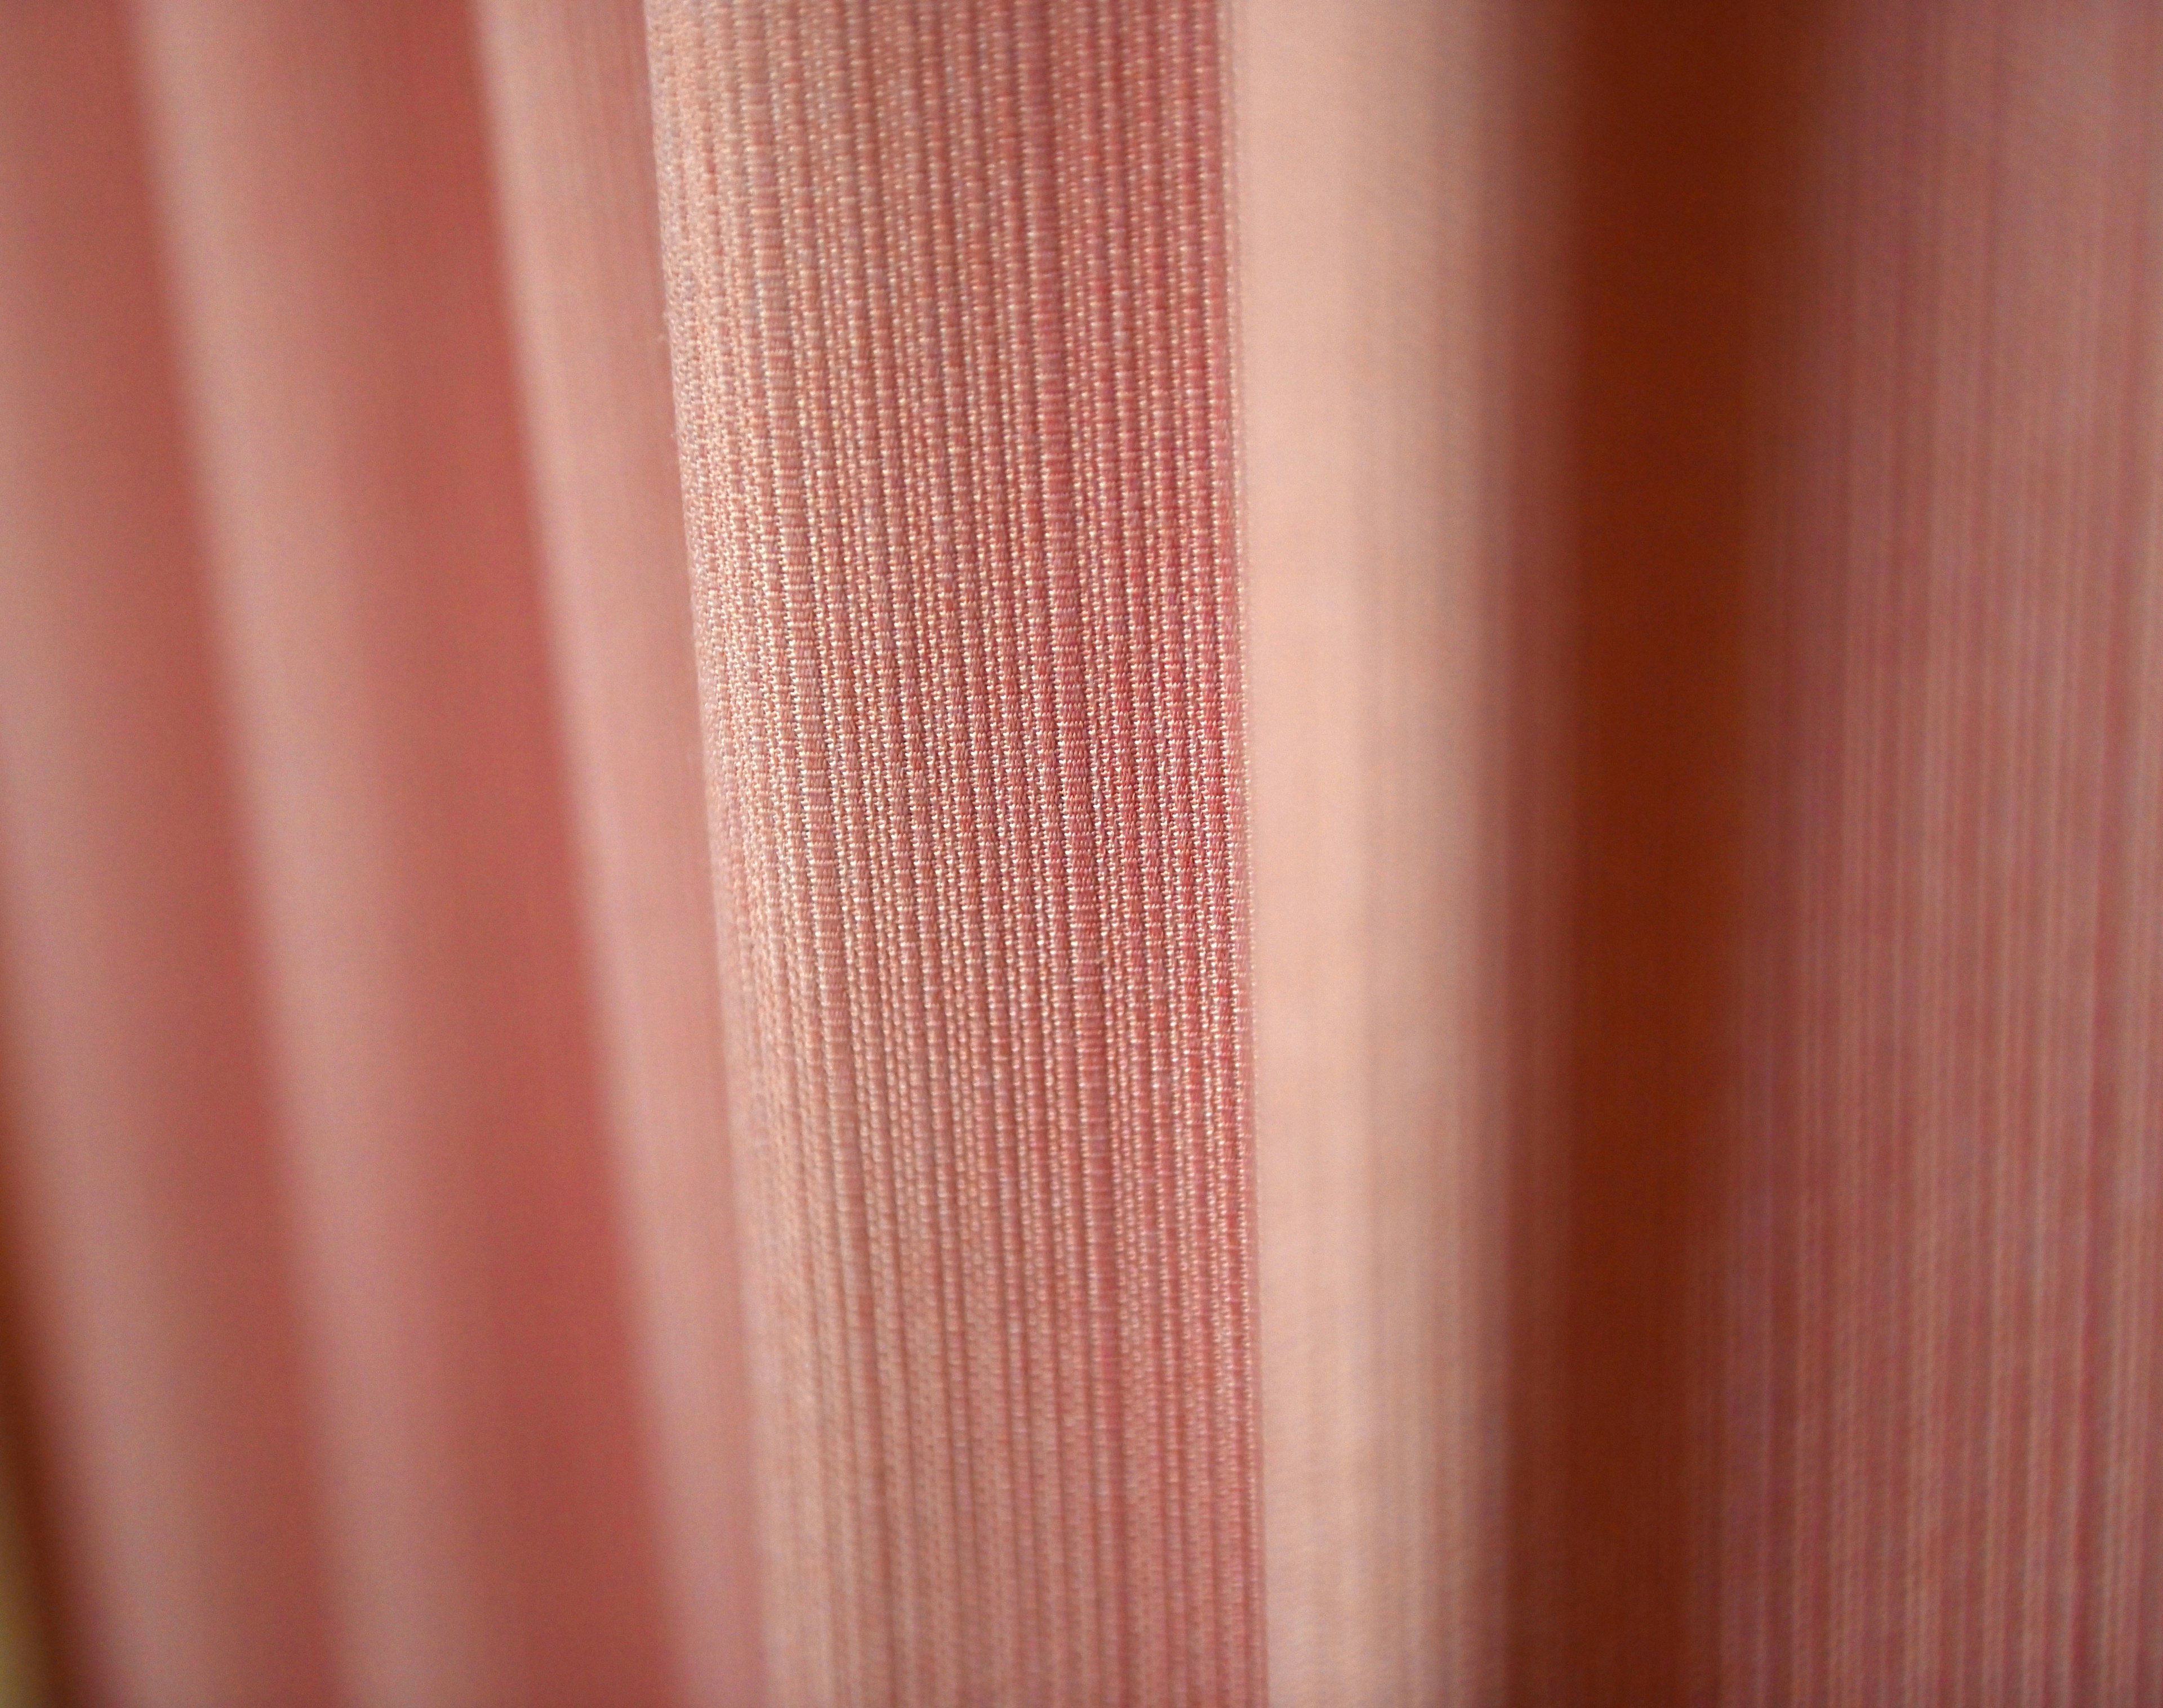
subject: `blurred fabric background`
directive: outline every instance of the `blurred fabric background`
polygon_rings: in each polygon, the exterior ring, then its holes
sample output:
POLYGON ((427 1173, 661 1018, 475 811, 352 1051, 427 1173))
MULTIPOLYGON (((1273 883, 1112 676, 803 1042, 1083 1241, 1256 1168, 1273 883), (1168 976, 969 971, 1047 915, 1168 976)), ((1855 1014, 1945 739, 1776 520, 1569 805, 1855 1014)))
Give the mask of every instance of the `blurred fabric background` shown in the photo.
POLYGON ((2138 0, 0 0, 0 1701, 103 1705, 2163 1702, 2163 21, 2138 0))

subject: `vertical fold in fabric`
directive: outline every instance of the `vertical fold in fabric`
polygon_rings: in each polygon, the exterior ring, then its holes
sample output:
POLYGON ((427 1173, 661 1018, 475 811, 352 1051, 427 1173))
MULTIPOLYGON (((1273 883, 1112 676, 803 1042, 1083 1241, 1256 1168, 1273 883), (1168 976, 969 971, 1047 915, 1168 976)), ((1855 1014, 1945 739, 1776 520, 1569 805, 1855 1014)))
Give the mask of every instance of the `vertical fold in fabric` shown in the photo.
POLYGON ((288 1195, 342 1695, 363 1704, 666 1700, 663 1616, 578 883, 504 300, 473 22, 464 8, 418 0, 360 7, 147 1, 136 13, 135 44, 233 774, 282 1173, 288 1195))
POLYGON ((2128 1, 1948 5, 1826 5, 1789 260, 1791 287, 1766 504, 1765 765, 1752 791, 1757 842, 1740 1149, 1730 1209, 1720 1553, 1706 1564, 1721 1611, 1718 1688, 1726 1700, 2144 1701, 2163 1690, 2163 558, 2159 558, 2163 35, 2152 8, 2128 1))
POLYGON ((541 573, 572 813, 579 906, 590 958, 600 1080, 624 1220, 624 1261, 635 1303, 647 1454, 655 1468, 673 1657, 686 1703, 736 1708, 758 1701, 762 1681, 750 1416, 720 1026, 720 1002, 687 557, 665 332, 643 14, 636 1, 483 0, 477 13, 541 573))
POLYGON ((749 1232, 772 1689, 788 1703, 1254 1701, 1260 1679, 1239 672, 1220 46, 1217 9, 1202 0, 1074 7, 661 3, 648 8, 663 237, 723 933, 732 1106, 749 1232))
POLYGON ((1488 854, 1499 738, 1493 379, 1511 312, 1497 290, 1494 201, 1505 154, 1506 34, 1474 4, 1249 0, 1234 10, 1250 657, 1264 1476, 1271 1698, 1283 1705, 1480 1701, 1492 1686, 1498 1571, 1494 1490, 1501 1471, 1495 1335, 1502 1218, 1493 1122, 1498 1093, 1488 854))
POLYGON ((302 1340, 216 650, 200 513, 186 461, 128 28, 117 4, 0 8, 0 991, 7 1268, 26 1389, 24 1453, 51 1552, 39 1562, 63 1642, 55 1685, 84 1702, 310 1702, 328 1693, 334 1668, 302 1340))

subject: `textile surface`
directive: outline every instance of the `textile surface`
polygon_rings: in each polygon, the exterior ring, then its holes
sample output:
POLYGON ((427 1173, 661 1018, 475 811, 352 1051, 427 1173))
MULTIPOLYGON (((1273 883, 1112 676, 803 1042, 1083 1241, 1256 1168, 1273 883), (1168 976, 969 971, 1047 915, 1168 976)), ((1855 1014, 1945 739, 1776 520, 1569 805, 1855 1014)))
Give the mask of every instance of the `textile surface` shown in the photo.
POLYGON ((2157 454, 2163 29, 2136 0, 88 0, 0 5, 0 1694, 123 1708, 1600 1703, 2148 1704, 2163 1695, 2163 591, 2157 454))

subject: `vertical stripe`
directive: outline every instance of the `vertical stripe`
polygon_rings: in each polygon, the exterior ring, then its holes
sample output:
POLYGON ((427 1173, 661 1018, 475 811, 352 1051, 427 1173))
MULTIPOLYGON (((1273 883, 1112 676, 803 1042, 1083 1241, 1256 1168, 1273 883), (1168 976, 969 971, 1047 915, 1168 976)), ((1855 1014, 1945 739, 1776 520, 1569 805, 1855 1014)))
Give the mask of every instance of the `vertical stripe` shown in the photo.
POLYGON ((1490 948, 1490 800, 1497 760, 1494 375, 1511 319, 1496 288, 1506 34, 1475 7, 1252 1, 1237 9, 1244 447, 1250 598, 1264 1467, 1270 1692, 1284 1705, 1477 1701, 1494 1688, 1499 1385, 1495 1341, 1500 1231, 1490 948))
POLYGON ((477 8, 552 659, 573 812, 579 906, 595 990, 596 1029, 610 1150, 625 1210, 625 1261, 638 1311, 644 1443, 655 1466, 669 1573, 668 1606, 678 1681, 689 1703, 752 1704, 762 1680, 749 1387, 744 1344, 687 560, 663 315, 643 17, 635 0, 595 5, 488 0, 477 8))
POLYGON ((1215 10, 1201 3, 935 7, 889 4, 650 8, 663 226, 713 802, 753 1256, 773 1691, 780 1701, 1253 1701, 1260 1685, 1239 706, 1220 51, 1215 10))

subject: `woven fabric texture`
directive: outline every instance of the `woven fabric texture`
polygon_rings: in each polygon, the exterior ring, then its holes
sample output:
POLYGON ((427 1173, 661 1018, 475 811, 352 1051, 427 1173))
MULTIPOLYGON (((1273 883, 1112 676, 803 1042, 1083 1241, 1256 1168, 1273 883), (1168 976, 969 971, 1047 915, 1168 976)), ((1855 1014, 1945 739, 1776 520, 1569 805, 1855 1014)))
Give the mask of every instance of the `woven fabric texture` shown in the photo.
POLYGON ((782 1700, 1254 1701, 1260 1678, 1239 675, 1221 59, 1212 6, 1171 1, 1090 9, 657 6, 652 15, 666 253, 720 877, 734 927, 727 978, 755 1234, 754 1340, 762 1357, 771 1665, 782 1700))

